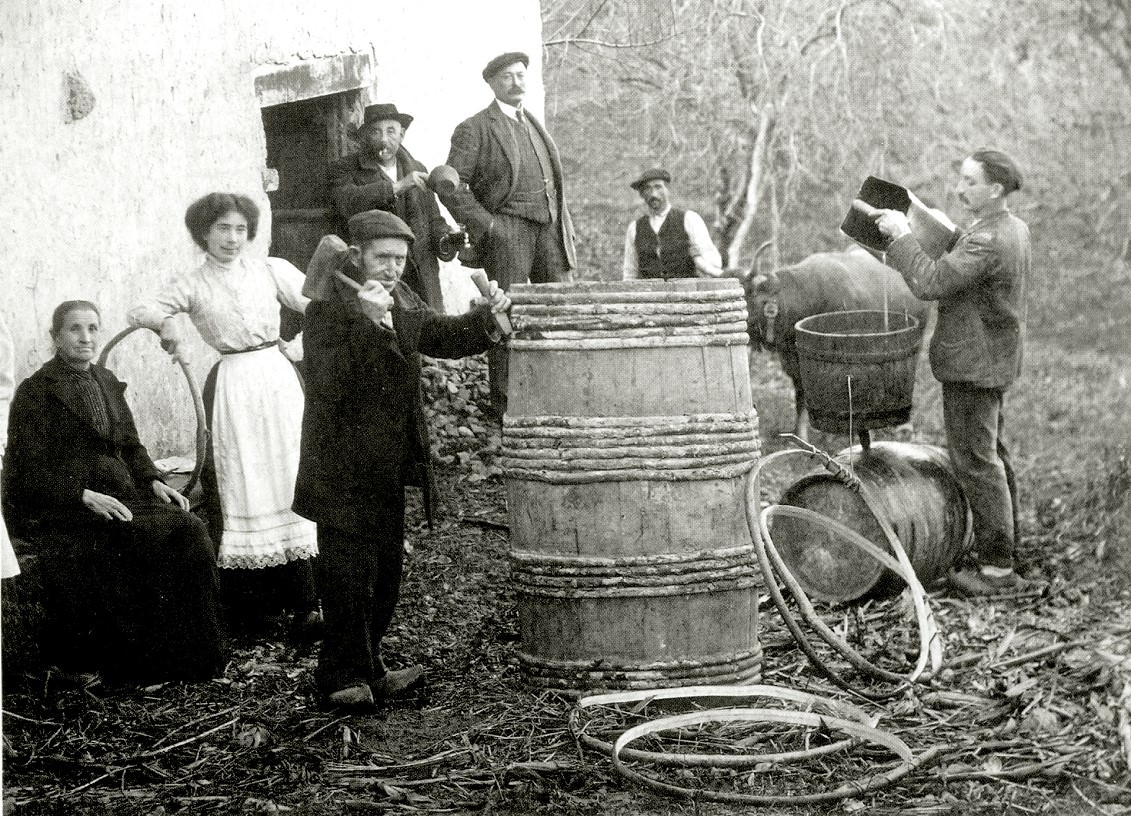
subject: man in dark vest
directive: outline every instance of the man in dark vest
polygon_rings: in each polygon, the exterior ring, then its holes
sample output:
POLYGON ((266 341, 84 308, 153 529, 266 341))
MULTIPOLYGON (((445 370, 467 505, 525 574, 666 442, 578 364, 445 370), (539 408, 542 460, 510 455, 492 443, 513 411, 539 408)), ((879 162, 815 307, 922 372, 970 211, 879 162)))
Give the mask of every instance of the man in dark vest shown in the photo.
MULTIPOLYGON (((459 124, 453 133, 447 163, 459 173, 460 183, 452 192, 440 192, 441 200, 459 224, 465 225, 478 262, 504 291, 517 282, 549 283, 570 281, 575 263, 573 226, 565 203, 561 162, 556 145, 541 122, 523 107, 528 55, 510 51, 491 60, 481 73, 496 97, 487 108, 459 124)), ((498 419, 506 410, 507 348, 498 344, 489 352, 491 409, 498 419)))
POLYGON ((690 210, 680 210, 671 206, 669 189, 670 173, 660 168, 645 171, 631 186, 637 191, 649 209, 648 214, 629 224, 626 234, 623 267, 623 279, 660 279, 721 276, 722 272, 720 255, 701 216, 690 210))
POLYGON ((398 110, 395 104, 384 103, 367 106, 358 135, 362 148, 335 161, 330 168, 331 195, 336 212, 335 231, 344 238, 348 238, 347 223, 354 214, 375 210, 391 212, 406 222, 417 237, 411 249, 403 279, 433 310, 443 313, 443 307, 439 274, 439 261, 450 261, 465 242, 465 233, 452 229, 441 215, 433 193, 426 187, 427 171, 401 144, 413 117, 398 110))

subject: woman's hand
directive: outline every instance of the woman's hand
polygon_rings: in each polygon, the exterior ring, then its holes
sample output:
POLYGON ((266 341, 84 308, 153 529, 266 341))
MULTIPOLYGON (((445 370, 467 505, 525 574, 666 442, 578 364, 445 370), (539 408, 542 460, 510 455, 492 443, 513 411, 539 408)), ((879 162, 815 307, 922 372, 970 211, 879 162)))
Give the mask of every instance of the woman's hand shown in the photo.
POLYGON ((82 496, 83 504, 95 514, 107 520, 133 521, 132 511, 115 497, 88 489, 84 489, 82 496))
POLYGON ((168 316, 162 321, 159 335, 162 348, 167 352, 175 359, 179 361, 184 359, 181 351, 182 339, 180 330, 172 316, 168 316))
POLYGON ((166 503, 176 503, 180 508, 186 512, 190 510, 190 502, 185 496, 159 479, 152 480, 152 489, 154 494, 160 499, 166 503))

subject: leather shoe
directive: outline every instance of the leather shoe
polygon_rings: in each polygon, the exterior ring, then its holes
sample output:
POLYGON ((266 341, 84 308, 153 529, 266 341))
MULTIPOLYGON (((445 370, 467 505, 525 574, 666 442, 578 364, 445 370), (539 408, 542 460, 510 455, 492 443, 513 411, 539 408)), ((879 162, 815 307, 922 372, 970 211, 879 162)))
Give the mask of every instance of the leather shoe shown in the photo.
POLYGON ((374 705, 374 695, 369 685, 360 684, 335 691, 328 695, 329 702, 334 706, 347 707, 361 707, 374 705))
POLYGON ((952 571, 948 576, 949 584, 958 594, 969 597, 1019 594, 1031 589, 1033 585, 1014 572, 999 577, 985 574, 976 567, 952 571))
POLYGON ((389 671, 383 676, 372 683, 372 691, 375 697, 384 698, 395 696, 405 692, 423 678, 424 671, 422 666, 413 666, 403 669, 389 671))

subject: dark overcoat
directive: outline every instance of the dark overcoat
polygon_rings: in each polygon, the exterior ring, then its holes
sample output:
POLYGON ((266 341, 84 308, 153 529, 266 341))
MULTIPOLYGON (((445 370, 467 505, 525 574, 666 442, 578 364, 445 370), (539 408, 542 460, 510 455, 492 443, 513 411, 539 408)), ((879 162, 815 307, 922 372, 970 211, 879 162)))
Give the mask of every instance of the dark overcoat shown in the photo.
POLYGON ((202 520, 153 494, 151 482, 162 477, 138 437, 134 420, 124 396, 125 386, 107 369, 94 364, 89 369, 104 395, 110 421, 108 433, 100 433, 88 419, 79 392, 60 359, 54 358, 21 383, 12 402, 4 470, 4 515, 15 535, 30 540, 41 560, 45 614, 40 644, 46 658, 68 669, 99 671, 106 683, 150 683, 175 679, 204 680, 220 674, 227 656, 221 635, 216 553, 202 520), (82 503, 85 489, 114 496, 133 512, 131 521, 102 519, 82 503))
MULTIPOLYGON (((433 192, 412 187, 398 195, 393 192, 394 184, 376 162, 359 152, 346 155, 332 164, 330 170, 331 196, 336 210, 335 231, 348 242, 348 218, 360 212, 377 209, 394 213, 409 225, 415 236, 410 252, 411 268, 406 270, 405 279, 429 306, 438 311, 443 309, 438 260, 448 261, 455 257, 458 246, 452 247, 440 241, 451 229, 441 214, 433 192)), ((427 171, 402 145, 397 154, 398 174, 402 177, 413 171, 427 171)))
POLYGON ((56 356, 18 386, 11 408, 8 449, 4 461, 4 517, 14 533, 21 536, 37 526, 59 522, 85 523, 96 518, 82 502, 83 490, 90 489, 113 496, 129 506, 133 501, 155 499, 149 485, 161 476, 138 437, 135 422, 124 397, 126 387, 110 370, 92 363, 90 370, 105 396, 110 420, 110 432, 103 436, 85 417, 79 392, 69 379, 64 363, 56 356))
POLYGON ((492 345, 493 319, 485 306, 459 316, 439 315, 412 293, 399 289, 392 313, 393 331, 378 326, 362 313, 353 292, 335 280, 336 290, 328 300, 312 302, 307 310, 304 340, 306 400, 299 467, 293 510, 308 519, 349 532, 365 532, 373 524, 366 511, 390 491, 403 489, 404 484, 418 484, 424 489, 426 507, 431 518, 434 493, 430 463, 430 445, 421 392, 421 354, 439 358, 455 358, 483 352, 492 345))

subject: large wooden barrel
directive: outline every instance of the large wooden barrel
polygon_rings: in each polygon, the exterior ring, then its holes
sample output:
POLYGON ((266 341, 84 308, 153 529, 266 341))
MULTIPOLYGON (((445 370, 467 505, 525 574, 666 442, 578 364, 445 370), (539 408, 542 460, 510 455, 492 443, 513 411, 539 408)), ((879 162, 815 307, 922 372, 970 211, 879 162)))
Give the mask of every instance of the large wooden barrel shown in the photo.
POLYGON ((818 314, 799 320, 795 327, 796 346, 803 388, 812 426, 829 433, 845 433, 899 425, 909 422, 922 327, 916 316, 900 312, 877 310, 858 310, 818 314))
MULTIPOLYGON (((968 507, 945 450, 934 446, 894 442, 877 442, 865 451, 858 447, 841 451, 835 458, 865 484, 877 510, 875 515, 865 502, 864 498, 826 471, 802 477, 785 491, 779 503, 807 508, 839 521, 890 553, 890 548, 876 518, 877 513, 890 523, 923 585, 942 577, 969 546, 973 530, 968 507)), ((842 537, 808 521, 784 516, 775 518, 770 526, 771 538, 792 573, 810 597, 830 602, 846 602, 871 594, 882 594, 903 588, 904 582, 842 537)))
POLYGON ((521 663, 533 683, 571 689, 660 687, 686 684, 743 682, 760 676, 761 654, 757 631, 757 568, 744 519, 744 477, 758 459, 759 437, 749 384, 745 298, 737 280, 684 280, 513 286, 508 411, 503 424, 503 465, 507 485, 512 574, 518 590, 521 663))

